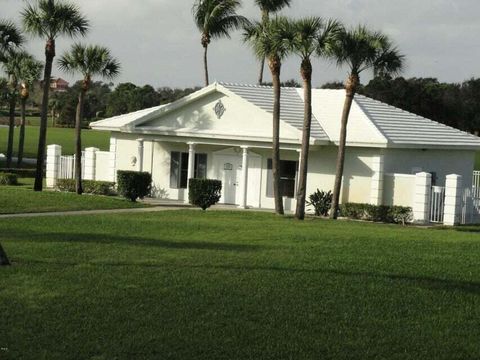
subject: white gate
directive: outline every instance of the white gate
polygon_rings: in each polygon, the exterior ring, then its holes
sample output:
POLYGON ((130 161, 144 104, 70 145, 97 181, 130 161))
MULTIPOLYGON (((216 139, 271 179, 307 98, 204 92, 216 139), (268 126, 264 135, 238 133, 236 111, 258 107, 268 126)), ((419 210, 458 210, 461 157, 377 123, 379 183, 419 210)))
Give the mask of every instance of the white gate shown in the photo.
MULTIPOLYGON (((74 179, 75 175, 75 158, 74 154, 69 156, 61 156, 60 159, 59 175, 58 178, 61 179, 74 179)), ((83 178, 85 164, 84 159, 84 152, 82 152, 82 176, 83 178)))
POLYGON ((473 172, 472 191, 473 191, 472 196, 477 199, 480 198, 480 171, 475 171, 473 172))
POLYGON ((443 223, 444 219, 444 215, 445 193, 445 187, 433 186, 432 189, 431 194, 430 217, 430 222, 435 223, 443 223))

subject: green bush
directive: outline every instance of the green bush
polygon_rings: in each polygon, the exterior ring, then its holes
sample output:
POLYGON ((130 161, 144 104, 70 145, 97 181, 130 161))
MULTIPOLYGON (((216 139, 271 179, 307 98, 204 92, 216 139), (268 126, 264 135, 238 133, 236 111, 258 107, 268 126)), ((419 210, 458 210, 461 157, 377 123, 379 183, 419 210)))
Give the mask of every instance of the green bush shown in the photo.
POLYGON ((220 199, 221 195, 222 183, 220 180, 200 179, 189 179, 189 198, 190 204, 197 206, 205 210, 211 206, 216 204, 220 199))
POLYGON ((18 185, 18 176, 15 174, 3 172, 1 173, 0 174, 0 185, 18 185))
POLYGON ((314 193, 309 196, 309 201, 307 201, 307 205, 313 207, 315 212, 315 216, 327 216, 331 206, 333 195, 331 191, 325 192, 318 189, 314 193))
POLYGON ((412 212, 412 208, 400 206, 390 206, 382 205, 378 206, 369 204, 349 203, 340 205, 340 215, 351 219, 364 220, 378 222, 405 224, 411 222, 413 218, 412 212))
MULTIPOLYGON (((111 182, 101 181, 83 180, 82 185, 84 193, 90 194, 101 195, 114 195, 115 193, 114 187, 115 183, 111 182)), ((56 188, 61 191, 70 192, 76 192, 76 184, 74 179, 59 179, 56 183, 56 188)))
POLYGON ((152 186, 152 178, 150 173, 146 172, 124 171, 119 170, 117 173, 117 189, 118 193, 133 202, 135 202, 138 198, 142 199, 146 196, 150 194, 152 186))
POLYGON ((17 178, 34 178, 36 170, 34 169, 27 169, 21 168, 23 169, 11 168, 0 168, 0 172, 4 172, 8 173, 15 174, 19 177, 17 178))

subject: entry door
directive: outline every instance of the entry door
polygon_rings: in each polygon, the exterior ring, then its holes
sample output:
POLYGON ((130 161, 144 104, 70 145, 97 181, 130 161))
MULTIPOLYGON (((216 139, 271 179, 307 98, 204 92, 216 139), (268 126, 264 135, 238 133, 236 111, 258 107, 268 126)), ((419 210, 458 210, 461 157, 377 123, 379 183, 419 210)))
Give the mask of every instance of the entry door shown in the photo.
POLYGON ((241 157, 235 156, 218 156, 216 163, 218 171, 218 177, 222 182, 222 196, 219 203, 230 204, 239 204, 240 190, 240 179, 241 173, 242 161, 241 157))

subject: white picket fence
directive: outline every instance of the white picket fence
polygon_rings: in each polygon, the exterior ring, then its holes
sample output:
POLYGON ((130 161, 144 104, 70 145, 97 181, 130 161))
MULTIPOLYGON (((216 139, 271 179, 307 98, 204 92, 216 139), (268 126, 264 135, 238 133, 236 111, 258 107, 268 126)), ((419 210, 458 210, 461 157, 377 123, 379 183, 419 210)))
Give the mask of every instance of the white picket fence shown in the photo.
MULTIPOLYGON (((74 179, 75 175, 75 165, 76 161, 74 155, 65 155, 60 157, 59 171, 58 178, 61 179, 74 179)), ((82 178, 85 170, 84 152, 82 152, 82 178)))
POLYGON ((445 192, 445 187, 433 186, 431 193, 430 216, 430 223, 443 223, 444 219, 445 192))

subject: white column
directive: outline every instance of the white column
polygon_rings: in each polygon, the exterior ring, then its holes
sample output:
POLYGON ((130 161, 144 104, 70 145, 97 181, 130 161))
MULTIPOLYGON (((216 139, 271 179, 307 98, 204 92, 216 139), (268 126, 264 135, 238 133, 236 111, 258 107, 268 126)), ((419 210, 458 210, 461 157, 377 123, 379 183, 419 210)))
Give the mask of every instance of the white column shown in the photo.
POLYGON ((246 146, 242 146, 242 176, 241 197, 241 208, 246 209, 247 207, 248 185, 248 147, 246 146))
POLYGON ((413 211, 414 215, 414 221, 418 223, 428 223, 430 220, 430 206, 431 184, 431 174, 429 173, 422 172, 416 174, 415 185, 415 191, 413 211))
POLYGON ((115 182, 117 181, 116 170, 116 162, 117 144, 117 140, 115 137, 111 137, 110 140, 110 147, 109 152, 110 150, 109 170, 109 178, 111 182, 115 182))
POLYGON ((138 165, 138 171, 141 172, 143 171, 144 149, 144 139, 137 139, 138 149, 137 163, 138 165))
POLYGON ((96 152, 100 150, 99 149, 94 147, 90 147, 85 149, 84 158, 85 156, 84 163, 84 179, 87 180, 95 180, 96 172, 96 152))
POLYGON ((46 175, 46 186, 49 188, 53 188, 56 186, 56 182, 59 176, 60 168, 60 160, 62 152, 62 147, 59 145, 48 145, 47 148, 47 152, 46 175))
POLYGON ((372 159, 372 171, 373 173, 371 179, 371 191, 370 204, 375 205, 383 205, 383 193, 384 171, 384 155, 380 155, 376 156, 372 159))
POLYGON ((452 174, 446 177, 445 195, 444 214, 444 225, 449 226, 454 226, 460 224, 461 220, 462 190, 463 181, 461 175, 452 174))
POLYGON ((188 150, 189 155, 188 160, 187 184, 187 186, 185 200, 186 203, 189 203, 189 195, 188 197, 189 191, 189 180, 193 178, 194 178, 194 174, 195 156, 195 145, 197 144, 190 142, 192 143, 188 143, 189 147, 189 152, 188 150))

